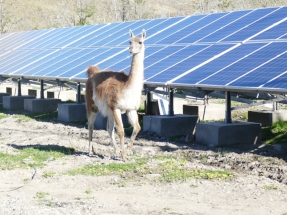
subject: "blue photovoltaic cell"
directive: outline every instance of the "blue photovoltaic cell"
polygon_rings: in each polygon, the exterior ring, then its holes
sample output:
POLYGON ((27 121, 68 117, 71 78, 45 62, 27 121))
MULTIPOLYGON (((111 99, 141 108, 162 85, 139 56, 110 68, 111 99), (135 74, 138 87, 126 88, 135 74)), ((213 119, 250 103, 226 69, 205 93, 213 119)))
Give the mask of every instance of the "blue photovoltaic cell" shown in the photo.
POLYGON ((107 43, 111 41, 116 39, 116 38, 121 36, 124 34, 126 34, 128 38, 129 36, 129 29, 131 28, 130 26, 136 22, 134 21, 132 22, 127 22, 121 23, 121 25, 114 28, 110 29, 103 34, 99 39, 95 40, 90 43, 89 42, 89 47, 94 47, 103 46, 107 43), (126 30, 123 30, 124 29, 126 30))
POLYGON ((6 74, 12 74, 24 68, 34 62, 38 60, 43 57, 44 57, 50 53, 54 51, 52 50, 38 50, 34 51, 30 51, 30 54, 26 55, 25 58, 21 58, 23 59, 18 61, 12 66, 4 68, 6 74))
POLYGON ((65 59, 68 56, 72 56, 79 52, 81 50, 77 49, 72 49, 68 50, 56 50, 53 55, 50 55, 38 61, 35 65, 35 66, 27 68, 25 71, 24 75, 35 76, 35 75, 40 76, 39 74, 43 75, 43 76, 47 73, 43 73, 43 70, 46 70, 46 72, 49 72, 49 68, 55 64, 60 62, 60 61, 65 59), (52 56, 56 56, 56 58, 54 57, 52 56))
POLYGON ((236 81, 230 84, 229 86, 233 86, 250 87, 248 86, 254 87, 258 87, 263 84, 267 83, 269 81, 274 77, 278 76, 279 75, 287 70, 287 55, 286 53, 269 62, 263 65, 257 69, 244 76, 236 81))
MULTIPOLYGON (((94 50, 86 55, 85 56, 81 55, 78 55, 74 57, 76 60, 71 59, 71 62, 67 65, 63 66, 59 68, 53 72, 48 74, 47 76, 58 76, 63 74, 61 73, 66 73, 66 71, 74 70, 74 68, 78 67, 80 61, 81 62, 83 63, 87 61, 87 60, 94 59, 94 61, 97 55, 97 59, 102 61, 103 60, 105 61, 111 59, 117 59, 119 51, 122 51, 122 49, 117 49, 113 48, 111 49, 107 49, 103 51, 99 49, 98 50, 94 50)), ((98 65, 100 69, 104 69, 103 68, 99 62, 101 61, 99 61, 95 64, 98 65)), ((71 75, 75 75, 81 71, 76 71, 76 73, 68 73, 71 75)), ((92 64, 88 65, 87 63, 86 66, 87 69, 89 65, 90 66, 94 64, 92 64)), ((123 53, 121 56, 124 57, 125 57, 123 53)))
MULTIPOLYGON (((179 31, 189 25, 190 25, 195 22, 201 19, 207 15, 199 15, 195 16, 191 16, 184 19, 181 19, 181 21, 177 23, 177 24, 165 29, 160 29, 158 30, 163 30, 157 34, 157 35, 147 39, 147 43, 145 44, 154 44, 159 43, 164 44, 160 42, 160 41, 166 38, 167 38, 174 33, 179 31)), ((148 32, 147 33, 148 35, 148 32)))
MULTIPOLYGON (((142 28, 143 29, 144 29, 150 33, 149 30, 149 28, 157 26, 159 24, 165 20, 162 19, 155 19, 144 23, 143 25, 134 25, 129 28, 133 31, 134 35, 141 37, 142 28)), ((128 29, 125 31, 124 29, 124 33, 123 35, 116 38, 110 42, 109 42, 104 45, 110 46, 127 45, 130 39, 129 31, 127 31, 128 29)))
POLYGON ((34 41, 32 41, 25 45, 20 48, 53 48, 57 47, 60 48, 64 46, 66 44, 68 44, 75 41, 80 38, 84 35, 88 33, 88 31, 99 28, 100 25, 97 25, 93 26, 86 26, 82 28, 80 27, 67 28, 57 29, 51 29, 48 33, 44 35, 40 38, 34 41), (77 33, 74 32, 77 31, 77 33))
POLYGON ((1 73, 5 72, 5 70, 2 70, 2 67, 9 66, 10 64, 13 65, 14 61, 14 59, 18 60, 16 59, 23 57, 23 55, 26 55, 24 54, 30 52, 26 50, 16 50, 14 51, 5 51, 3 52, 7 52, 10 54, 4 55, 2 56, 0 60, 0 69, 1 73))
MULTIPOLYGON (((43 75, 45 73, 44 77, 56 77, 60 75, 65 72, 70 70, 77 66, 78 66, 79 62, 81 62, 82 59, 83 63, 85 59, 91 59, 95 54, 96 56, 96 50, 88 49, 90 50, 84 49, 81 52, 77 53, 72 57, 68 57, 64 60, 58 63, 59 64, 55 64, 49 69, 48 74, 46 71, 48 70, 44 70, 42 71, 43 75)), ((71 73, 70 73, 70 75, 75 75, 71 73)), ((87 67, 89 66, 88 64, 87 67)), ((40 73, 39 75, 41 75, 40 73)))
POLYGON ((144 76, 146 81, 149 82, 151 77, 161 72, 166 70, 170 67, 190 56, 208 47, 208 45, 199 45, 197 46, 186 46, 182 47, 176 46, 171 46, 168 51, 172 53, 168 55, 163 57, 162 58, 159 54, 157 58, 159 60, 155 63, 150 65, 146 65, 144 72, 144 76))
POLYGON ((67 47, 92 47, 94 43, 96 43, 99 41, 103 40, 108 35, 112 35, 114 32, 114 35, 117 35, 117 32, 123 27, 127 25, 130 25, 130 23, 114 23, 107 25, 96 32, 84 38, 83 41, 80 41, 72 44, 67 47))
POLYGON ((73 48, 77 47, 78 48, 89 47, 93 43, 104 38, 107 33, 105 32, 111 31, 111 30, 116 32, 119 27, 123 23, 110 23, 112 24, 101 25, 97 31, 93 32, 82 39, 74 42, 66 46, 69 48, 73 48))
MULTIPOLYGON (((217 14, 211 14, 181 29, 181 30, 174 33, 168 36, 168 37, 157 42, 157 44, 165 44, 184 43, 191 43, 197 40, 199 38, 195 38, 193 41, 189 36, 189 39, 181 39, 183 38, 198 31, 198 30, 207 26, 214 21, 228 14, 226 13, 219 13, 217 14)), ((213 29, 211 32, 214 31, 213 29)))
POLYGON ((231 64, 235 62, 249 54, 258 49, 264 45, 266 45, 266 43, 252 43, 248 44, 244 44, 234 49, 219 57, 197 69, 175 81, 172 83, 189 84, 195 84, 208 77, 212 75, 231 64))
MULTIPOLYGON (((173 17, 166 19, 162 22, 156 26, 150 28, 147 33, 147 37, 145 41, 145 45, 154 44, 153 39, 154 41, 153 37, 157 38, 158 36, 157 34, 164 30, 165 29, 171 27, 173 25, 177 25, 175 24, 186 17, 173 17)), ((138 35, 142 32, 140 32, 136 35, 138 35)))
POLYGON ((31 41, 31 42, 23 46, 22 48, 31 49, 40 49, 56 40, 60 40, 65 35, 69 35, 69 32, 71 32, 71 28, 60 28, 56 29, 51 29, 48 33, 44 35, 38 40, 31 41))
POLYGON ((37 52, 37 50, 18 50, 16 51, 15 51, 8 56, 1 59, 0 65, 1 73, 3 74, 7 74, 7 69, 16 65, 24 61, 28 58, 33 54, 37 52))
POLYGON ((61 58, 65 53, 69 51, 70 50, 65 50, 61 49, 63 50, 51 50, 52 52, 47 55, 43 58, 39 59, 32 64, 28 65, 23 69, 25 70, 21 70, 14 72, 13 71, 13 75, 20 75, 31 76, 35 73, 39 71, 40 71, 47 66, 48 66, 59 58, 61 58))
POLYGON ((18 41, 21 40, 23 41, 23 37, 24 39, 26 34, 27 36, 28 32, 18 32, 12 35, 10 36, 12 37, 5 38, 2 42, 1 46, 1 50, 7 50, 5 49, 9 50, 13 49, 13 44, 18 41))
POLYGON ((70 64, 76 59, 80 57, 82 57, 84 58, 85 56, 93 51, 92 49, 79 49, 75 50, 71 50, 62 55, 62 57, 56 60, 52 60, 54 61, 48 66, 43 67, 43 69, 35 73, 34 74, 34 75, 41 76, 46 76, 54 72, 59 72, 63 67, 67 67, 65 68, 68 69, 68 64, 70 64))
POLYGON ((274 88, 272 89, 276 88, 287 89, 287 71, 285 68, 284 74, 283 74, 279 77, 278 77, 275 79, 269 82, 264 84, 262 87, 265 88, 274 88))
POLYGON ((287 20, 277 25, 266 31, 251 39, 254 40, 260 40, 275 39, 280 37, 286 34, 287 34, 287 20))
POLYGON ((247 27, 230 36, 223 40, 224 41, 241 41, 245 40, 268 27, 273 24, 283 19, 284 18, 286 18, 287 11, 287 7, 282 7, 284 8, 280 8, 259 20, 254 23, 251 24, 247 27))
POLYGON ((208 45, 199 45, 197 46, 171 46, 166 49, 161 50, 158 55, 155 56, 151 55, 150 59, 153 63, 151 64, 145 65, 145 69, 144 74, 145 80, 149 81, 150 78, 155 75, 165 70, 179 62, 183 60, 189 56, 193 55, 202 50, 208 47, 208 45), (161 56, 160 52, 161 53, 165 53, 168 55, 164 56, 161 56), (151 58, 155 58, 156 62, 153 62, 154 60, 151 58))
MULTIPOLYGON (((164 58, 167 57, 184 48, 183 46, 154 46, 149 47, 149 45, 146 49, 145 53, 145 57, 144 62, 145 67, 148 67, 159 61, 160 61, 164 58)), ((121 70, 128 71, 130 71, 131 61, 131 59, 129 59, 129 62, 120 62, 114 66, 121 70)), ((145 77, 147 77, 146 72, 145 73, 145 77)))
POLYGON ((30 31, 29 34, 25 35, 25 37, 20 40, 15 41, 13 42, 13 46, 9 47, 14 49, 17 48, 23 48, 23 44, 24 45, 30 42, 30 41, 39 40, 43 35, 47 34, 50 30, 40 30, 36 31, 30 31))
POLYGON ((13 33, 2 34, 0 42, 1 47, 0 49, 3 49, 3 45, 5 45, 9 42, 7 41, 10 41, 19 36, 20 34, 21 33, 23 34, 23 32, 13 32, 13 33))
MULTIPOLYGON (((180 62, 179 61, 175 61, 174 63, 178 63, 173 66, 167 69, 161 73, 146 81, 149 82, 160 82, 164 83, 173 79, 196 66, 210 59, 211 58, 232 47, 234 45, 228 44, 224 44, 226 45, 214 45, 207 47, 209 48, 204 49, 196 54, 186 58, 186 59, 180 62)), ((172 59, 176 58, 176 57, 181 55, 181 52, 177 52, 173 58, 172 59)), ((184 54, 185 58, 188 55, 184 54)))
POLYGON ((233 22, 221 29, 209 35, 204 38, 199 40, 198 42, 215 42, 219 41, 237 31, 242 28, 259 19, 266 15, 275 10, 275 8, 268 8, 266 9, 260 9, 252 11, 247 14, 241 18, 233 22))
POLYGON ((107 34, 102 40, 98 41, 95 43, 91 44, 91 46, 109 46, 109 45, 112 41, 117 40, 118 45, 126 41, 129 36, 129 30, 133 28, 141 28, 141 26, 151 21, 149 20, 140 20, 138 21, 128 22, 127 21, 125 27, 123 24, 120 30, 115 34, 107 34), (121 38, 121 40, 119 40, 117 39, 121 38), (118 36, 115 36, 116 35, 118 36))
POLYGON ((200 29, 199 27, 197 28, 193 28, 197 26, 192 25, 184 30, 186 32, 182 32, 178 33, 178 37, 179 37, 176 43, 191 43, 196 42, 206 36, 214 32, 224 26, 241 17, 248 13, 250 11, 238 11, 236 12, 235 12, 224 14, 217 19, 218 18, 213 16, 216 16, 213 14, 205 18, 197 23, 195 23, 195 25, 199 24, 199 22, 208 20, 206 26, 200 29), (191 34, 187 33, 191 31, 191 34))
POLYGON ((131 55, 128 50, 126 50, 121 53, 108 59, 107 60, 102 62, 96 65, 99 66, 101 70, 117 70, 117 69, 114 65, 122 61, 123 60, 124 60, 131 57, 131 55))
MULTIPOLYGON (((123 48, 112 48, 114 49, 106 48, 99 48, 90 53, 88 57, 87 55, 85 58, 80 59, 76 65, 72 68, 70 70, 66 70, 62 72, 60 76, 69 78, 76 75, 77 77, 77 74, 82 72, 85 77, 86 77, 86 75, 85 71, 87 70, 88 66, 95 65, 99 65, 99 63, 106 60, 110 57, 118 54, 124 50, 123 48)), ((51 76, 51 74, 48 75, 51 76)))
MULTIPOLYGON (((57 57, 58 58, 50 58, 53 56, 49 55, 48 58, 50 60, 46 61, 47 60, 43 59, 42 63, 37 66, 33 67, 28 70, 26 70, 25 74, 31 76, 41 73, 42 75, 42 71, 52 66, 60 61, 65 59, 66 57, 70 55, 72 56, 76 53, 80 51, 79 49, 72 49, 67 51, 61 50, 60 49, 57 57)), ((44 73, 43 76, 45 75, 44 73)), ((40 59, 39 61, 41 61, 40 59)))
POLYGON ((89 32, 90 29, 93 29, 93 26, 87 25, 89 26, 77 27, 73 27, 71 32, 60 40, 56 40, 51 43, 50 43, 45 46, 42 47, 44 48, 59 48, 64 47, 68 45, 78 38, 81 38, 84 34, 89 32))
POLYGON ((285 51, 287 47, 286 47, 285 43, 273 43, 271 44, 266 46, 234 64, 219 72, 213 76, 201 82, 200 83, 200 84, 221 85, 225 85, 239 77, 245 74, 251 70, 257 67, 266 62, 270 59, 275 57, 279 54, 285 51))
POLYGON ((174 54, 180 50, 184 49, 186 47, 180 46, 159 46, 154 47, 150 47, 146 49, 145 55, 146 55, 144 63, 146 68, 160 61, 169 56, 174 54))
POLYGON ((128 56, 122 60, 114 64, 107 68, 105 69, 116 71, 125 71, 123 72, 129 73, 130 69, 130 65, 132 60, 132 56, 130 55, 128 56))

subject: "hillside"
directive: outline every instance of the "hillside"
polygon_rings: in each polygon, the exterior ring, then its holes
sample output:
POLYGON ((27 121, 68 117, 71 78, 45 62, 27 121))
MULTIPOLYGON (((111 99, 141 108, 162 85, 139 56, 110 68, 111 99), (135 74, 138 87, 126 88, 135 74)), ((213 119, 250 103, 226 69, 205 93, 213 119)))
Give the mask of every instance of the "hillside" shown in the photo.
POLYGON ((54 28, 80 25, 104 23, 122 21, 142 19, 147 19, 163 17, 182 16, 197 14, 248 9, 286 5, 286 0, 107 0, 20 0, 0 0, 0 29, 1 33, 39 29, 54 28))

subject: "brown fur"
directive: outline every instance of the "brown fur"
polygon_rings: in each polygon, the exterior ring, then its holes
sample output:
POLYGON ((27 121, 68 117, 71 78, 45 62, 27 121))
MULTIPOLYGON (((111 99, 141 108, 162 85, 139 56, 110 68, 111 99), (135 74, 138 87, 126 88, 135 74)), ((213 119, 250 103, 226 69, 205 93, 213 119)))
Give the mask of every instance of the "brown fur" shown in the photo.
POLYGON ((96 73, 100 72, 101 71, 99 67, 97 66, 90 66, 89 68, 88 66, 87 73, 88 78, 92 76, 96 73))

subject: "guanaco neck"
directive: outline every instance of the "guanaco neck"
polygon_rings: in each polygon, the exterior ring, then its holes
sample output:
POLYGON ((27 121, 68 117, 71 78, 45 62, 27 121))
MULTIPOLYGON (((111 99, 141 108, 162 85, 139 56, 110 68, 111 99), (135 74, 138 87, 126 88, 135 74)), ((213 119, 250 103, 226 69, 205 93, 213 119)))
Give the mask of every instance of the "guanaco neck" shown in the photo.
POLYGON ((132 85, 136 87, 137 85, 137 87, 141 86, 142 87, 144 76, 143 72, 144 68, 144 46, 142 50, 142 51, 136 54, 133 54, 132 59, 130 72, 129 76, 128 85, 132 85))

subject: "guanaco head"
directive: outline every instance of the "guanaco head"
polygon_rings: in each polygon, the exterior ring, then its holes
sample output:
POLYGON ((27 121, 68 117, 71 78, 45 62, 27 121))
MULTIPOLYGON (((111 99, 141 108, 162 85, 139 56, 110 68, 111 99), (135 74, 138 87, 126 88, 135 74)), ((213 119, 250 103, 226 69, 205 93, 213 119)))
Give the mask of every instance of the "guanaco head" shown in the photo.
POLYGON ((129 50, 131 54, 136 54, 140 52, 144 49, 144 41, 146 37, 146 32, 143 28, 142 32, 142 36, 139 38, 140 37, 135 37, 135 36, 131 30, 130 30, 129 34, 130 32, 130 37, 131 37, 130 41, 130 45, 129 50))

